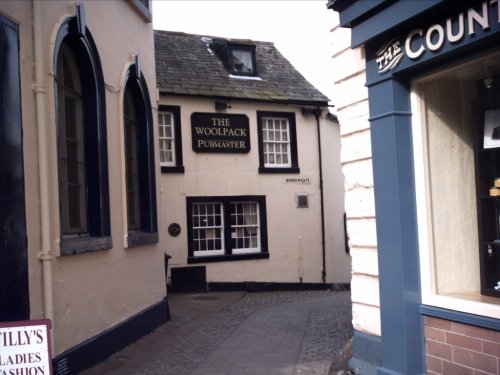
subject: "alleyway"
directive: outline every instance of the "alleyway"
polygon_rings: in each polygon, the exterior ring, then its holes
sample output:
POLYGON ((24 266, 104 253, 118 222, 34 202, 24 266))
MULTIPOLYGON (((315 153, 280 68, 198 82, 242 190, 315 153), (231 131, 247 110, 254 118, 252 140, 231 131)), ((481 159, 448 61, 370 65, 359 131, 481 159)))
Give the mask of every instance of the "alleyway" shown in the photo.
POLYGON ((292 292, 273 292, 251 293, 236 292, 174 295, 169 296, 172 321, 100 364, 81 374, 87 375, 235 375, 327 375, 336 356, 344 347, 352 335, 350 293, 329 291, 296 291, 292 292))

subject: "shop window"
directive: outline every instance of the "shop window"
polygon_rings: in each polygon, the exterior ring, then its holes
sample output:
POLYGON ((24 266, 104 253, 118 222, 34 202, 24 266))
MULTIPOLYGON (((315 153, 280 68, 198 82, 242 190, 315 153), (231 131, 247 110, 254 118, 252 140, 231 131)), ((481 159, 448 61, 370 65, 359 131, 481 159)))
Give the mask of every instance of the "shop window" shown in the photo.
POLYGON ((101 67, 97 50, 90 34, 82 22, 83 7, 78 6, 78 17, 71 18, 62 25, 56 37, 54 67, 55 74, 58 173, 60 229, 61 237, 60 247, 62 255, 107 249, 111 248, 107 158, 104 89, 101 67))
POLYGON ((158 115, 159 137, 160 160, 161 170, 163 173, 174 172, 183 173, 184 169, 182 159, 182 144, 180 118, 180 108, 175 106, 160 106, 158 115))
POLYGON ((481 315, 498 316, 500 303, 500 190, 494 187, 500 174, 500 136, 495 135, 500 124, 500 54, 496 54, 417 80, 414 85, 414 125, 414 139, 417 197, 423 302, 427 304, 448 308, 453 308, 457 310, 481 315))
POLYGON ((123 106, 125 145, 126 192, 127 212, 128 246, 139 246, 158 242, 156 196, 154 164, 154 154, 151 107, 148 93, 144 78, 137 68, 135 63, 129 70, 125 86, 123 106))
POLYGON ((297 150, 296 136, 295 117, 293 113, 257 112, 258 122, 259 160, 260 164, 259 173, 299 173, 297 150))
POLYGON ((252 76, 256 75, 255 62, 255 46, 244 46, 230 45, 229 48, 230 53, 231 73, 237 75, 245 75, 252 76))
POLYGON ((267 230, 265 196, 230 196, 228 197, 187 197, 189 251, 188 263, 213 261, 268 258, 267 245, 267 230))

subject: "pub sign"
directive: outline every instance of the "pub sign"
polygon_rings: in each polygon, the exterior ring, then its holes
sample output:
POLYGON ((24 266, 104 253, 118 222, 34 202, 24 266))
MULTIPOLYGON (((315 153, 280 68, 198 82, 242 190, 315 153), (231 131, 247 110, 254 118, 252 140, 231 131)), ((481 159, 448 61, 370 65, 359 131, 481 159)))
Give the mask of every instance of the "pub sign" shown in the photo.
POLYGON ((206 153, 248 153, 250 149, 249 120, 247 115, 237 114, 204 113, 196 112, 191 114, 192 147, 195 152, 206 153))

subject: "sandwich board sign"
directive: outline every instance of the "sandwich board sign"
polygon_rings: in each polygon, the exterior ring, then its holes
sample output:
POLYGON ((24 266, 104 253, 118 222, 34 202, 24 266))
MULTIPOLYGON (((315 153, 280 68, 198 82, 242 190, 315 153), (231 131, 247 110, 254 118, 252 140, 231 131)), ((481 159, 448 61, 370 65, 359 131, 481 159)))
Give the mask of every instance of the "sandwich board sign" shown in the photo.
POLYGON ((52 375, 52 362, 50 336, 51 323, 50 320, 45 319, 41 320, 36 320, 9 322, 0 322, 0 375, 52 375))

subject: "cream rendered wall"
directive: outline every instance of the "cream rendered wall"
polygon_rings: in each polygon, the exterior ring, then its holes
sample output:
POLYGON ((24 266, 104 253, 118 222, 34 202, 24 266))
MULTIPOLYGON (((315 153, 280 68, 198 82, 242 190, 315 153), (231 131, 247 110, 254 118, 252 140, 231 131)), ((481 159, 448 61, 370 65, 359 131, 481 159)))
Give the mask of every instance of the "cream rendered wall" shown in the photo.
MULTIPOLYGON (((55 105, 54 101, 53 44, 61 23, 67 18, 75 15, 75 1, 42 1, 42 38, 44 58, 47 133, 49 156, 50 190, 51 236, 52 241, 54 304, 55 315, 53 324, 56 355, 109 328, 162 300, 165 295, 165 278, 163 264, 163 248, 161 244, 126 249, 126 225, 122 106, 125 73, 138 52, 140 59, 140 66, 148 86, 150 98, 154 106, 156 102, 156 87, 152 24, 145 22, 127 1, 83 1, 86 13, 86 24, 92 35, 99 53, 106 89, 106 107, 111 228, 113 248, 109 250, 68 256, 59 256, 59 222, 56 145, 55 105)), ((1 1, 0 11, 20 25, 21 83, 24 139, 25 176, 31 312, 32 319, 44 317, 40 260, 36 257, 41 247, 37 143, 34 106, 33 83, 32 2, 28 1, 1 1)), ((156 112, 154 107, 153 112, 155 135, 157 139, 156 112)), ((164 231, 158 214, 160 236, 164 231)), ((160 175, 159 166, 156 171, 157 181, 160 175)), ((158 196, 158 212, 161 203, 158 196)))
POLYGON ((341 151, 341 146, 340 127, 338 121, 321 121, 321 141, 323 172, 324 202, 325 229, 326 257, 327 279, 328 277, 328 272, 333 273, 333 282, 346 283, 350 283, 351 279, 351 266, 352 260, 350 254, 346 254, 346 246, 344 226, 345 201, 344 182, 344 176, 342 172, 340 149, 341 151))
MULTIPOLYGON (((188 253, 186 197, 201 196, 266 195, 266 200, 269 259, 213 262, 193 265, 206 265, 208 282, 300 282, 321 283, 322 260, 320 200, 316 121, 313 115, 303 116, 298 106, 274 105, 232 101, 226 114, 245 114, 249 119, 251 150, 248 154, 210 153, 193 153, 191 142, 191 112, 214 112, 214 100, 160 96, 160 104, 181 106, 181 116, 184 174, 164 173, 161 178, 162 190, 162 220, 168 225, 175 222, 181 225, 181 234, 177 237, 166 236, 166 250, 172 257, 169 263, 170 268, 186 266, 188 253), (272 111, 295 112, 298 155, 300 174, 258 174, 259 160, 257 126, 257 111, 272 111), (309 208, 296 208, 296 193, 309 193, 309 208), (311 184, 294 184, 285 182, 287 177, 310 177, 311 184)), ((327 282, 349 282, 349 257, 344 253, 342 180, 338 155, 336 160, 332 157, 324 158, 324 170, 333 170, 337 160, 337 172, 328 173, 329 185, 335 177, 336 188, 331 187, 333 194, 326 192, 326 196, 337 196, 334 207, 327 211, 326 224, 328 228, 335 228, 326 240, 327 265, 326 270, 327 282)), ((329 154, 337 153, 339 144, 338 125, 322 117, 321 124, 324 138, 324 149, 330 147, 329 154)))
POLYGON ((37 142, 37 135, 35 117, 35 109, 33 89, 33 44, 32 3, 28 1, 1 1, 0 6, 0 13, 19 25, 20 62, 22 114, 24 159, 25 196, 28 246, 28 261, 30 296, 30 305, 31 317, 35 319, 43 317, 43 295, 41 281, 41 267, 37 255, 40 248, 40 238, 41 234, 40 227, 38 205, 39 204, 37 142))
POLYGON ((355 329, 369 334, 380 335, 380 312, 376 229, 371 150, 368 97, 366 86, 364 50, 360 48, 350 50, 350 30, 339 27, 338 13, 334 13, 335 19, 331 34, 332 54, 333 64, 334 100, 340 125, 341 139, 341 160, 345 183, 345 206, 347 218, 347 229, 352 260, 351 291, 353 307, 353 325, 355 329))

